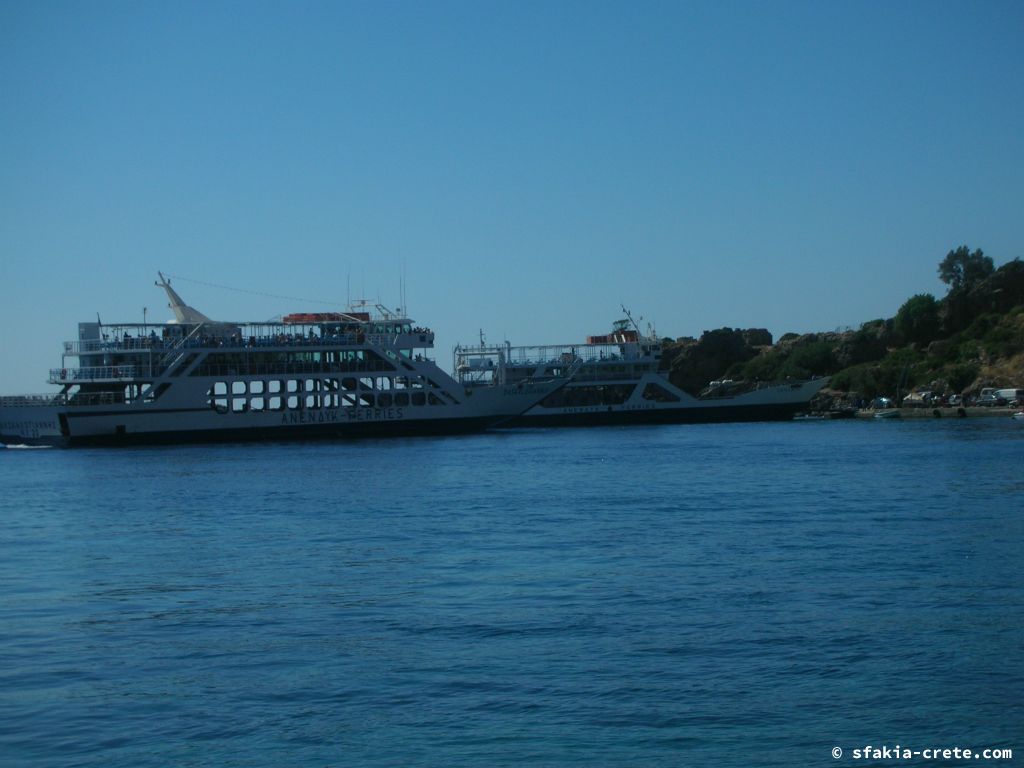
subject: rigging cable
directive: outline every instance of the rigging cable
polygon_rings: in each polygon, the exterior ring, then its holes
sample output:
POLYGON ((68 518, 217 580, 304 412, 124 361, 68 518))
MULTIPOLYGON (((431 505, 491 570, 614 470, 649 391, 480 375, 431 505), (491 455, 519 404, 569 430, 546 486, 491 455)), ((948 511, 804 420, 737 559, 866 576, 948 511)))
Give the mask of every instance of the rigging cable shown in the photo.
POLYGON ((340 302, 281 295, 239 288, 230 286, 193 279, 168 273, 166 276, 173 279, 195 284, 241 293, 300 302, 306 303, 340 307, 344 307, 340 302))

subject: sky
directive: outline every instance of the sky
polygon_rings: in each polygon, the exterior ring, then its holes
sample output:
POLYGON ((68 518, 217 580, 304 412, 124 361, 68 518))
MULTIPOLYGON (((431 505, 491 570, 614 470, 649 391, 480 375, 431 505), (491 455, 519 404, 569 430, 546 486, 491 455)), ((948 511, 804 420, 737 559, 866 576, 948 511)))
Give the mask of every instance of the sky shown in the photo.
POLYGON ((775 334, 835 330, 894 313, 914 293, 945 294, 936 266, 957 245, 981 248, 1000 265, 1024 253, 1024 2, 489 2, 223 2, 0 1, 0 394, 47 392, 47 371, 61 365, 61 342, 76 338, 78 321, 151 321, 171 318, 155 273, 167 272, 186 301, 217 320, 262 320, 288 312, 342 309, 349 298, 368 298, 396 308, 404 295, 411 317, 437 331, 437 361, 450 368, 452 346, 479 339, 525 345, 577 342, 608 330, 624 305, 662 336, 694 336, 716 327, 763 327, 775 334))

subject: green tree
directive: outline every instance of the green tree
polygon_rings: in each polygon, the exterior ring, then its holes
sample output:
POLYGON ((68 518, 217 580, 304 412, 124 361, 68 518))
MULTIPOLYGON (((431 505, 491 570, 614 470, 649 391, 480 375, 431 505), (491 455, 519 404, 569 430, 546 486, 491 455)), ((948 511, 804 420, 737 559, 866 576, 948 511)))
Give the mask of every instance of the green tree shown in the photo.
POLYGON ((940 264, 938 269, 940 278, 944 283, 949 285, 953 291, 962 289, 969 290, 994 272, 994 264, 992 258, 985 256, 981 249, 976 249, 973 253, 964 245, 950 251, 940 264))
POLYGON ((938 301, 930 294, 918 294, 907 300, 900 308, 895 318, 894 325, 896 331, 907 341, 920 344, 926 344, 936 338, 939 328, 938 301))

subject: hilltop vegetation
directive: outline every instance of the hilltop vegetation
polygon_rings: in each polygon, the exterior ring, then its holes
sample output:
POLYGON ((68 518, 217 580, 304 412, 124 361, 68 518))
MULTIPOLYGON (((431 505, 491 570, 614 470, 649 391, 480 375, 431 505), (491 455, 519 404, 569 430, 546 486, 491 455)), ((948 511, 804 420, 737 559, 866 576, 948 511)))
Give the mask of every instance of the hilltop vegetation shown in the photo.
POLYGON ((869 320, 854 331, 783 335, 774 345, 770 334, 762 329, 721 329, 704 332, 700 339, 666 340, 662 366, 670 371, 671 381, 689 392, 697 392, 713 379, 772 381, 830 375, 829 392, 834 399, 862 400, 925 389, 944 394, 971 394, 986 386, 1024 387, 1024 262, 1017 258, 996 269, 991 258, 964 246, 950 251, 939 265, 939 276, 950 288, 941 300, 927 293, 909 297, 892 318, 869 320))

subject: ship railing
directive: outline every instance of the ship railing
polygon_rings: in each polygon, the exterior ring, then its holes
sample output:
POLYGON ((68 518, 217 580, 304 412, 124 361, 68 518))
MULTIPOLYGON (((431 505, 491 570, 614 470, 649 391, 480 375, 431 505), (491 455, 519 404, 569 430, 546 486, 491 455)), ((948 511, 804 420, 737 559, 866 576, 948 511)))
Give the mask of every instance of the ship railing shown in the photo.
POLYGON ((310 362, 231 364, 213 364, 201 363, 191 375, 208 377, 221 376, 227 377, 240 376, 283 376, 308 374, 358 377, 368 373, 389 373, 397 370, 382 360, 357 362, 310 362))
POLYGON ((160 350, 171 347, 167 340, 154 336, 128 337, 121 338, 116 336, 112 338, 69 341, 63 342, 64 354, 69 355, 78 355, 92 353, 115 351, 147 351, 155 349, 160 350))
POLYGON ((166 337, 156 335, 122 336, 114 335, 109 338, 63 341, 64 355, 75 355, 116 351, 145 351, 154 350, 172 352, 186 348, 207 347, 229 347, 233 348, 283 346, 356 345, 367 342, 384 346, 433 346, 434 334, 429 328, 413 328, 410 332, 397 334, 359 331, 332 332, 329 325, 324 327, 321 333, 311 335, 297 331, 295 326, 280 326, 281 333, 246 333, 246 326, 239 326, 239 332, 231 335, 214 334, 208 324, 198 324, 184 337, 166 337))
POLYGON ((50 369, 49 379, 50 383, 61 383, 83 381, 111 381, 131 379, 136 378, 139 368, 135 366, 128 365, 126 366, 109 366, 93 367, 50 369))
POLYGON ((120 392, 79 392, 66 399, 66 403, 69 407, 101 405, 124 404, 126 401, 124 393, 120 392))
POLYGON ((116 404, 125 402, 125 396, 123 392, 78 392, 71 395, 63 393, 34 395, 0 396, 0 407, 39 407, 66 406, 70 407, 79 406, 104 405, 116 404))
POLYGON ((646 353, 635 342, 626 344, 549 346, 545 347, 514 347, 509 350, 508 365, 538 365, 546 363, 564 363, 579 359, 588 362, 606 363, 643 361, 656 359, 651 355, 646 353))
MULTIPOLYGON (((372 343, 382 343, 394 338, 386 334, 368 336, 354 333, 316 335, 311 337, 301 334, 282 333, 269 336, 213 336, 202 334, 185 338, 172 348, 173 353, 188 349, 246 349, 288 347, 319 347, 354 346, 362 344, 368 340, 372 343)), ((166 359, 173 359, 173 355, 168 355, 166 359)))
POLYGON ((36 407, 43 406, 62 405, 66 403, 66 397, 61 393, 55 393, 51 394, 39 394, 0 396, 0 407, 36 407))

